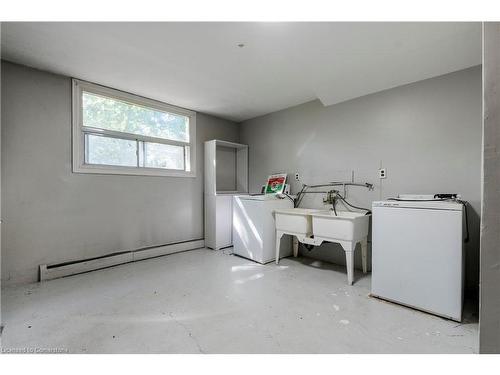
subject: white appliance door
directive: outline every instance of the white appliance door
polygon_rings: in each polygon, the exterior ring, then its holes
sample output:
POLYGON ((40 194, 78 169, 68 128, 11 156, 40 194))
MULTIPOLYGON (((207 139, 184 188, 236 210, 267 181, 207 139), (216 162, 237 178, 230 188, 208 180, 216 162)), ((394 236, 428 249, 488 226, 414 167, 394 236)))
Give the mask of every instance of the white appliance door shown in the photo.
POLYGON ((457 320, 461 321, 463 292, 462 269, 463 250, 462 243, 462 211, 411 208, 373 207, 372 250, 372 294, 386 299, 457 320))
POLYGON ((263 240, 262 235, 262 224, 261 220, 262 212, 262 201, 246 199, 235 196, 233 204, 233 253, 240 256, 260 262, 262 261, 263 240))
POLYGON ((218 249, 231 246, 232 244, 232 206, 233 196, 229 195, 216 195, 216 240, 215 249, 218 249))

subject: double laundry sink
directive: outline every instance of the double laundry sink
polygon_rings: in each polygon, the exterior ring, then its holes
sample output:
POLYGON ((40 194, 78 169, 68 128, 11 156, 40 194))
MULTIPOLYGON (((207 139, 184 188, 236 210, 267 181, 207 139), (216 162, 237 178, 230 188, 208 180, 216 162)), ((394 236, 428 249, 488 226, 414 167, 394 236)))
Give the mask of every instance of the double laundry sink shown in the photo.
MULTIPOLYGON (((367 239, 369 227, 369 217, 371 216, 364 213, 347 211, 337 211, 320 209, 298 208, 290 208, 286 209, 279 209, 274 211, 276 230, 276 263, 280 262, 279 261, 280 238, 285 234, 295 236, 298 242, 314 246, 318 246, 325 242, 330 242, 339 243, 345 251, 348 280, 348 284, 352 285, 353 281, 354 265, 354 253, 357 243, 361 243, 363 272, 367 273, 367 239)), ((294 256, 298 255, 298 244, 294 246, 294 256)))

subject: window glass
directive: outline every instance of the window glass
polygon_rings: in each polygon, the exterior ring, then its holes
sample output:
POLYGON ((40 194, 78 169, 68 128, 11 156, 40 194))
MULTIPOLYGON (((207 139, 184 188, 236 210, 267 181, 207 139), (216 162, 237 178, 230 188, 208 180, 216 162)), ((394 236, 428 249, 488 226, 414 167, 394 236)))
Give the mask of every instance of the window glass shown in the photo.
POLYGON ((82 118, 84 127, 91 127, 152 137, 184 142, 189 142, 189 117, 181 115, 166 112, 142 106, 84 91, 82 92, 82 118))
POLYGON ((87 152, 87 163, 90 164, 137 167, 137 141, 107 137, 98 135, 86 134, 87 152))
POLYGON ((144 143, 145 153, 144 161, 145 167, 152 168, 160 168, 181 170, 185 170, 184 153, 185 155, 184 146, 179 146, 146 142, 144 143))

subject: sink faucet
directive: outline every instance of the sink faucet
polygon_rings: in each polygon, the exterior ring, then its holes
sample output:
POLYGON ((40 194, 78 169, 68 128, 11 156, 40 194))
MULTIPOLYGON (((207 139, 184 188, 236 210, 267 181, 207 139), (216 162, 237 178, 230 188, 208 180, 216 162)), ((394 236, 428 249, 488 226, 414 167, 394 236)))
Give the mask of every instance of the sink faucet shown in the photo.
POLYGON ((332 205, 331 211, 332 210, 333 210, 335 214, 336 217, 337 215, 336 208, 335 208, 337 201, 337 196, 339 192, 338 190, 333 190, 333 189, 327 192, 326 200, 325 198, 323 201, 325 203, 327 203, 332 205))

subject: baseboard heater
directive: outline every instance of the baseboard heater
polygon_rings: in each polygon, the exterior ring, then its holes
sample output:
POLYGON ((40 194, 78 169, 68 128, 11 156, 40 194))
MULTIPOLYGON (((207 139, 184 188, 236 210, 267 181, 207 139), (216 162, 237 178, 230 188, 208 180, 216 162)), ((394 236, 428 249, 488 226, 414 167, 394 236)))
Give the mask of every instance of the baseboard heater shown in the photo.
POLYGON ((148 247, 127 251, 116 252, 101 256, 92 258, 66 262, 48 265, 44 264, 39 266, 39 280, 44 281, 106 268, 113 266, 161 256, 191 250, 202 248, 205 246, 204 239, 196 239, 187 241, 179 242, 156 246, 148 247))

